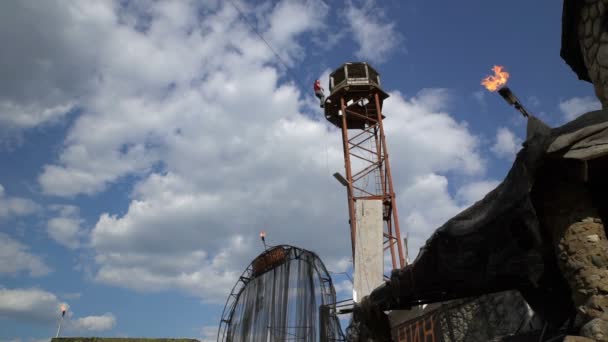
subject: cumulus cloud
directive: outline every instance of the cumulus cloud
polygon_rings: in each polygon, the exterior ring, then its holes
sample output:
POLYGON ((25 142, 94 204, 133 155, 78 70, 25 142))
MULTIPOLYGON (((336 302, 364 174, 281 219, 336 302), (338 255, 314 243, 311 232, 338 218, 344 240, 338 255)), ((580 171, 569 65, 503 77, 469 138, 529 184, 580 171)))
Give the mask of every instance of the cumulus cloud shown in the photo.
MULTIPOLYGON (((277 61, 267 47, 238 16, 236 10, 227 4, 201 21, 197 14, 213 10, 208 8, 198 10, 191 8, 190 3, 154 3, 149 10, 151 19, 145 35, 127 23, 117 26, 118 12, 108 3, 99 4, 94 9, 74 3, 64 9, 66 25, 92 27, 82 38, 76 49, 94 39, 104 62, 102 71, 103 81, 96 84, 80 105, 84 111, 67 138, 65 148, 56 164, 46 165, 39 179, 45 193, 67 196, 83 193, 93 195, 126 174, 147 172, 162 158, 163 142, 179 137, 185 123, 197 124, 192 127, 201 138, 208 148, 215 148, 216 142, 206 142, 207 133, 220 129, 225 131, 231 127, 223 126, 221 115, 234 112, 245 113, 254 107, 272 109, 293 95, 293 87, 285 87, 269 98, 269 94, 278 77, 276 70, 261 65, 277 61), (247 101, 234 101, 242 95, 237 90, 249 93, 247 101), (114 139, 128 134, 131 139, 114 139), (125 51, 124 46, 133 47, 125 51)), ((302 32, 316 30, 313 18, 319 6, 313 1, 305 3, 292 1, 278 4, 270 14, 270 23, 277 26, 268 27, 268 37, 276 42, 275 48, 284 60, 298 53, 289 47, 302 32), (298 13, 297 20, 285 18, 284 13, 298 13)), ((260 115, 260 123, 268 116, 260 115)), ((270 110, 267 114, 273 115, 277 110, 270 110)))
POLYGON ((216 342, 217 340, 218 331, 218 327, 216 326, 204 326, 201 330, 201 337, 200 342, 216 342))
POLYGON ((53 206, 51 209, 58 215, 48 220, 47 225, 47 232, 50 237, 58 243, 68 248, 73 249, 79 248, 81 244, 81 240, 86 234, 82 227, 83 221, 80 217, 78 207, 67 205, 63 205, 59 206, 53 206))
POLYGON ((68 313, 66 316, 65 327, 68 331, 79 332, 95 332, 106 331, 112 329, 116 323, 116 319, 114 315, 110 313, 97 316, 88 316, 79 318, 75 318, 69 308, 68 304, 59 300, 56 295, 45 290, 34 288, 14 288, 12 289, 0 287, 0 319, 6 319, 34 324, 46 324, 55 323, 61 311, 61 306, 64 305, 68 308, 68 313))
POLYGON ((498 186, 500 182, 493 180, 480 180, 482 181, 477 181, 466 184, 459 188, 456 195, 457 200, 464 205, 468 206, 480 200, 488 193, 494 189, 498 186))
POLYGON ((348 1, 344 16, 349 25, 359 49, 356 53, 357 57, 374 62, 382 62, 386 60, 388 56, 398 48, 403 39, 401 35, 396 29, 395 22, 388 20, 384 14, 382 9, 375 0, 365 0, 361 1, 348 1))
POLYGON ((9 289, 0 287, 0 316, 4 319, 10 319, 30 322, 43 323, 55 322, 60 311, 61 303, 55 295, 49 292, 39 289, 9 289))
MULTIPOLYGON (((347 227, 347 219, 334 213, 346 211, 343 189, 330 178, 331 170, 341 170, 339 132, 329 129, 322 123, 286 111, 274 121, 272 136, 256 136, 256 131, 242 130, 252 136, 237 138, 244 141, 260 141, 258 145, 239 144, 228 151, 242 157, 217 156, 212 152, 192 147, 205 145, 186 142, 200 137, 179 136, 180 143, 172 146, 175 154, 166 164, 172 171, 162 174, 153 174, 137 184, 127 213, 123 216, 105 214, 101 216, 91 234, 91 243, 97 252, 96 261, 99 267, 96 277, 99 282, 146 291, 158 291, 170 288, 180 289, 204 298, 222 298, 239 272, 257 252, 251 239, 260 230, 266 230, 270 241, 292 243, 318 251, 334 271, 341 271, 348 266, 348 237, 343 230, 328 231, 328 227, 347 227), (329 147, 326 158, 322 149, 329 147), (206 160, 207 163, 197 164, 197 160, 206 160)), ((453 171, 468 175, 483 174, 484 163, 477 152, 478 140, 468 132, 466 125, 455 122, 443 109, 448 97, 444 90, 426 90, 409 100, 396 93, 387 105, 387 134, 391 134, 391 146, 397 183, 402 185, 416 175, 426 175, 434 171, 453 171)), ((422 236, 428 235, 434 226, 461 209, 447 191, 447 178, 438 192, 413 187, 400 202, 403 215, 415 209, 407 205, 413 201, 428 203, 437 210, 423 213, 429 223, 413 228, 422 236)))
MULTIPOLYGON (((152 250, 139 252, 125 253, 115 253, 101 249, 95 260, 100 266, 95 279, 99 282, 129 288, 143 292, 152 292, 173 289, 180 290, 202 298, 208 302, 217 303, 223 302, 227 293, 242 271, 231 263, 242 257, 243 261, 249 260, 255 255, 250 248, 252 241, 245 245, 239 237, 233 240, 241 240, 221 250, 214 257, 209 257, 205 250, 188 248, 190 250, 182 253, 176 251, 156 252, 152 250), (235 259, 227 260, 228 256, 235 259)), ((175 242, 167 240, 170 244, 175 242)))
POLYGON ((107 313, 102 315, 96 316, 88 316, 80 318, 70 320, 68 324, 68 329, 75 331, 98 332, 110 330, 115 326, 116 322, 116 318, 112 313, 107 313))
MULTIPOLYGON (((343 169, 341 134, 323 119, 317 106, 313 112, 293 82, 285 80, 274 56, 229 4, 201 2, 199 9, 186 2, 154 2, 142 9, 115 6, 109 1, 86 5, 71 1, 52 8, 63 20, 48 25, 49 37, 66 45, 65 54, 95 42, 95 56, 77 54, 68 58, 82 72, 75 81, 83 92, 79 93, 64 85, 64 100, 76 98, 80 113, 69 130, 58 158, 44 167, 38 181, 45 193, 59 196, 94 195, 125 178, 134 183, 128 208, 122 213, 103 212, 84 242, 76 238, 82 230, 76 215, 57 215, 73 221, 57 220, 48 226, 51 237, 69 247, 86 246, 92 248, 95 281, 139 291, 179 290, 206 300, 222 300, 250 259, 262 251, 256 233, 265 229, 270 244, 291 243, 315 251, 336 271, 347 269, 350 254, 346 194, 330 175, 343 169), (93 65, 94 73, 79 64, 93 65)), ((449 193, 446 172, 472 179, 484 176, 485 163, 479 152, 479 139, 469 131, 466 122, 458 122, 449 115, 450 96, 446 89, 425 89, 410 97, 394 91, 384 105, 386 129, 400 214, 411 221, 401 227, 420 240, 463 206, 449 193)), ((289 1, 268 5, 267 21, 257 19, 261 28, 283 59, 294 61, 301 59, 303 33, 318 32, 317 22, 311 18, 311 2, 289 1), (284 13, 297 13, 302 16, 287 22, 284 13)), ((361 54, 382 51, 382 57, 394 49, 395 43, 377 37, 396 28, 383 17, 366 18, 365 8, 374 4, 369 1, 358 7, 350 2, 349 18, 365 22, 367 31, 355 35, 361 42, 361 54)), ((50 55, 47 63, 63 65, 50 55)))
POLYGON ((451 196, 448 190, 448 181, 446 177, 433 173, 416 177, 408 186, 401 188, 397 198, 400 208, 400 221, 402 225, 407 232, 408 236, 409 259, 414 260, 420 247, 424 244, 425 239, 429 237, 433 230, 438 227, 451 217, 461 211, 465 207, 459 206, 451 196))
POLYGON ((351 298, 353 294, 353 283, 349 280, 343 280, 338 282, 334 282, 334 286, 337 298, 351 298))
POLYGON ((468 175, 481 175, 485 170, 485 162, 478 151, 480 139, 470 132, 466 123, 458 123, 449 114, 447 110, 450 100, 450 95, 446 89, 423 89, 414 96, 408 99, 398 92, 391 92, 390 96, 385 105, 385 129, 390 140, 389 149, 394 175, 403 181, 409 180, 414 176, 452 170, 468 175))
POLYGON ((325 19, 329 12, 329 6, 322 1, 318 0, 299 1, 293 0, 285 0, 277 3, 269 14, 268 23, 268 30, 263 34, 270 42, 274 49, 282 50, 281 59, 291 63, 294 59, 303 57, 304 52, 304 48, 293 39, 305 32, 313 35, 321 31, 326 32, 325 19))
POLYGON ((580 115, 587 112, 601 109, 601 103, 594 97, 586 96, 588 97, 574 97, 570 99, 566 100, 560 102, 559 108, 567 121, 573 120, 580 115))
POLYGON ((448 179, 444 176, 438 174, 431 173, 415 178, 409 185, 401 189, 398 195, 400 220, 408 235, 409 260, 414 260, 420 248, 435 229, 441 226, 449 219, 481 199, 498 185, 499 181, 489 180, 474 180, 466 183, 459 187, 453 196, 448 189, 448 179))
POLYGON ((10 197, 5 194, 5 190, 2 184, 0 184, 0 219, 9 217, 14 216, 22 216, 26 215, 31 214, 39 210, 39 206, 31 200, 24 198, 14 197, 10 197))
POLYGON ((62 298, 70 300, 76 300, 81 298, 82 294, 78 292, 74 292, 72 293, 65 293, 61 295, 62 298))
POLYGON ((70 54, 64 54, 65 48, 71 48, 71 40, 81 34, 72 27, 67 27, 63 21, 63 12, 59 3, 51 2, 41 4, 34 1, 22 1, 3 4, 0 16, 0 42, 20 42, 11 44, 10 48, 4 48, 0 61, 0 77, 2 81, 0 88, 0 132, 8 130, 16 131, 59 120, 73 107, 74 100, 87 86, 88 78, 93 72, 92 65, 81 63, 84 57, 94 58, 95 52, 90 49, 73 50, 70 54), (23 29, 23 20, 36 17, 36 25, 29 25, 28 30, 23 29), (59 28, 47 31, 48 27, 59 28))
POLYGON ((29 252, 29 247, 14 239, 4 233, 0 232, 0 275, 16 275, 22 272, 26 272, 31 276, 42 276, 50 273, 51 269, 46 265, 41 257, 40 257, 29 252))
POLYGON ((505 127, 500 127, 497 131, 494 145, 491 148, 491 150, 497 157, 512 160, 516 154, 521 148, 522 140, 515 135, 512 131, 505 127))

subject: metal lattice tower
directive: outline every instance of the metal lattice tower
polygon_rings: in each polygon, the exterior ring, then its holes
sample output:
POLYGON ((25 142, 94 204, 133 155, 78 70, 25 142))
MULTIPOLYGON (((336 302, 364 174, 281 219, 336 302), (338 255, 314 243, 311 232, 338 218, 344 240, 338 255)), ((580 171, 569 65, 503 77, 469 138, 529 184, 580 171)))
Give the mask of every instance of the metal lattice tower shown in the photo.
POLYGON ((355 254, 357 222, 356 217, 356 201, 367 199, 381 200, 383 205, 384 251, 390 251, 393 269, 405 267, 405 261, 400 233, 396 201, 383 123, 385 117, 382 113, 383 101, 390 96, 381 89, 379 75, 368 63, 346 63, 331 74, 329 87, 330 93, 324 104, 326 119, 342 131, 346 178, 338 174, 333 174, 347 189, 349 217, 353 258, 355 254))

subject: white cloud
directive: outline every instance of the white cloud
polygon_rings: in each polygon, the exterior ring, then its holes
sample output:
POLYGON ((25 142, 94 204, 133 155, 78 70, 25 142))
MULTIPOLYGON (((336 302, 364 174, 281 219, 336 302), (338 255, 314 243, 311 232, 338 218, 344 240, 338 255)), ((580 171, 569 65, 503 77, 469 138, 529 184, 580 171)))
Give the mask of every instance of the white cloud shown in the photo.
POLYGON ((88 316, 80 318, 70 320, 68 325, 68 329, 75 331, 97 332, 111 330, 115 326, 116 322, 116 318, 112 313, 108 313, 98 316, 88 316))
POLYGON ((337 298, 352 298, 353 292, 353 283, 349 280, 343 280, 338 282, 334 282, 334 286, 337 298))
POLYGON ((400 205, 400 221, 402 226, 408 233, 409 260, 414 260, 420 248, 433 231, 451 217, 461 211, 464 207, 458 205, 454 199, 450 196, 448 189, 448 181, 446 177, 431 173, 426 175, 415 178, 411 184, 404 188, 400 189, 397 200, 400 205))
MULTIPOLYGON (((238 274, 259 250, 255 239, 259 230, 267 230, 270 243, 291 243, 317 251, 334 271, 340 271, 348 267, 348 236, 341 230, 327 227, 347 227, 347 220, 335 212, 346 213, 343 189, 330 178, 331 170, 341 170, 339 132, 326 130, 323 124, 283 110, 290 120, 280 116, 271 125, 273 134, 264 136, 254 130, 244 129, 244 136, 236 138, 237 146, 229 146, 234 138, 229 139, 225 155, 193 147, 206 145, 196 142, 200 136, 181 135, 169 146, 174 152, 168 156, 167 167, 172 170, 164 174, 152 174, 136 186, 128 212, 123 216, 102 214, 91 234, 91 243, 97 252, 96 263, 100 266, 95 278, 100 282, 145 291, 179 289, 206 299, 223 298, 238 274), (259 144, 243 144, 238 141, 257 141, 259 144), (328 145, 328 162, 322 151, 328 145), (240 158, 230 158, 231 153, 240 158)), ((442 90, 427 90, 408 101, 395 92, 391 104, 387 103, 387 131, 390 137, 396 181, 401 184, 416 175, 425 175, 434 170, 459 172, 469 175, 483 174, 484 164, 477 152, 477 139, 470 135, 465 125, 456 123, 447 113, 442 112, 447 96, 442 90), (426 153, 424 158, 419 157, 422 150, 426 153)), ((433 220, 421 227, 420 236, 426 236, 435 225, 461 209, 447 193, 447 179, 442 193, 413 190, 411 197, 417 197, 420 192, 430 194, 421 201, 442 204, 441 215, 429 212, 424 214, 433 220)), ((408 206, 409 200, 400 201, 402 215, 413 209, 408 206)), ((236 116, 232 125, 242 124, 236 116)))
POLYGON ((73 292, 75 293, 65 293, 61 295, 61 297, 70 300, 76 300, 81 298, 82 294, 78 292, 73 292))
MULTIPOLYGON (((240 21, 235 10, 226 4, 217 12, 200 21, 195 10, 187 2, 169 4, 160 2, 152 6, 153 19, 145 35, 139 33, 132 27, 115 25, 117 15, 107 3, 100 3, 95 11, 75 3, 70 10, 81 15, 76 18, 66 13, 66 22, 73 25, 96 26, 75 49, 92 40, 96 41, 104 63, 102 71, 103 79, 83 100, 84 115, 78 119, 70 133, 57 164, 46 165, 39 179, 45 193, 66 196, 82 193, 93 195, 126 174, 147 172, 161 157, 163 142, 176 138, 185 123, 196 124, 202 142, 211 147, 216 144, 205 140, 205 134, 218 129, 230 129, 221 125, 223 115, 233 112, 245 113, 255 106, 261 109, 279 105, 294 94, 293 87, 285 87, 268 99, 278 77, 276 70, 261 65, 275 59, 264 43, 250 31, 249 26, 240 21), (241 93, 235 92, 237 83, 240 90, 250 94, 248 101, 234 101, 241 93), (116 138, 128 135, 132 137, 126 141, 116 138), (132 46, 127 51, 123 46, 132 46), (192 30, 197 34, 186 34, 192 30)), ((305 6, 298 2, 287 2, 276 6, 270 21, 289 32, 269 28, 272 38, 282 43, 274 46, 285 60, 297 52, 289 47, 302 32, 317 29, 313 19, 314 1, 305 6), (279 14, 301 12, 298 16, 301 20, 286 20, 279 14)), ((260 123, 268 116, 260 115, 260 123)))
POLYGON ((403 229, 408 232, 409 261, 413 261, 416 257, 420 248, 435 229, 443 225, 446 221, 471 205, 497 186, 498 182, 494 181, 474 180, 466 183, 457 189, 455 196, 451 195, 448 189, 448 179, 444 176, 431 173, 416 178, 407 187, 400 189, 398 195, 400 219, 402 226, 402 236, 405 236, 403 229))
POLYGON ((80 217, 78 212, 78 208, 74 206, 56 206, 52 209, 57 212, 58 216, 49 219, 47 223, 47 232, 50 237, 58 243, 68 248, 73 249, 79 248, 81 244, 81 240, 86 234, 82 227, 83 221, 80 217))
POLYGON ((40 289, 9 289, 0 287, 0 317, 4 319, 9 319, 16 320, 39 323, 47 323, 56 321, 60 316, 60 305, 62 304, 54 294, 40 289))
POLYGON ((23 216, 34 213, 38 211, 39 207, 36 203, 28 199, 16 197, 8 197, 5 193, 4 187, 0 183, 0 219, 9 217, 14 216, 23 216))
POLYGON ((342 257, 335 259, 336 258, 325 259, 323 260, 325 265, 329 272, 334 272, 338 273, 345 272, 351 268, 352 264, 352 257, 342 257))
POLYGON ((293 39, 302 33, 313 34, 321 30, 326 29, 325 24, 325 20, 329 10, 329 6, 322 1, 318 0, 299 1, 293 0, 286 0, 277 3, 273 10, 269 15, 268 24, 268 30, 264 35, 270 42, 273 48, 284 52, 280 55, 282 59, 288 62, 293 60, 292 56, 297 57, 302 57, 305 49, 293 39))
POLYGON ((68 113, 73 107, 69 104, 57 105, 57 106, 46 108, 34 105, 30 105, 26 106, 4 100, 0 102, 0 127, 7 129, 11 129, 15 130, 31 128, 47 122, 53 122, 59 119, 68 113))
MULTIPOLYGON (((63 50, 66 54, 95 42, 95 55, 65 57, 76 65, 75 70, 89 70, 79 64, 94 65, 95 76, 77 75, 83 91, 76 104, 82 111, 71 127, 56 161, 46 166, 38 179, 45 193, 57 195, 96 194, 121 179, 136 179, 126 212, 101 214, 85 243, 74 238, 81 229, 73 222, 57 221, 54 237, 68 246, 89 246, 94 257, 94 279, 101 283, 143 291, 179 290, 206 300, 222 301, 248 262, 262 250, 256 233, 266 229, 269 244, 289 243, 315 251, 336 271, 347 269, 350 252, 345 192, 330 175, 343 169, 341 134, 325 122, 318 107, 308 112, 305 98, 291 82, 283 83, 273 55, 229 4, 212 5, 200 12, 185 2, 154 2, 145 7, 150 20, 140 21, 136 10, 125 9, 120 13, 107 2, 84 5, 75 1, 52 9, 62 20, 46 27, 52 38, 69 45, 63 50), (68 39, 57 32, 70 32, 68 39)), ((455 121, 448 112, 449 94, 445 89, 425 89, 411 98, 394 91, 384 105, 385 123, 400 214, 414 223, 401 225, 420 240, 428 236, 433 228, 462 208, 448 192, 447 178, 442 173, 453 173, 473 179, 484 175, 485 163, 479 152, 479 139, 470 132, 466 123, 455 121)), ((301 59, 303 33, 317 32, 318 23, 311 18, 310 9, 296 0, 269 6, 270 20, 262 26, 282 57, 291 61, 301 59), (288 23, 279 13, 301 13, 303 17, 288 23)), ((395 49, 395 43, 382 38, 379 47, 369 39, 396 28, 390 23, 376 17, 366 22, 368 33, 360 32, 361 53, 380 52, 383 56, 395 49)), ((361 7, 351 6, 351 19, 364 20, 366 6, 374 5, 368 1, 361 7)), ((51 56, 48 63, 62 65, 51 56)))
POLYGON ((215 342, 217 341, 218 333, 218 327, 216 326, 204 326, 201 330, 201 337, 200 342, 215 342))
POLYGON ((522 140, 516 136, 512 131, 505 127, 500 127, 497 131, 496 136, 496 140, 494 144, 491 148, 491 151, 498 157, 510 160, 512 160, 516 154, 521 148, 522 140))
POLYGON ((458 189, 456 196, 459 202, 463 204, 464 206, 468 206, 482 199, 485 195, 498 186, 500 182, 493 180, 485 181, 478 181, 466 184, 458 189))
POLYGON ((601 104, 596 98, 588 96, 589 97, 574 97, 570 99, 560 102, 559 107, 564 116, 564 118, 568 121, 575 119, 578 116, 587 112, 601 109, 601 104))
POLYGON ((361 1, 348 1, 345 13, 345 18, 354 36, 353 36, 360 49, 356 52, 357 58, 367 59, 373 62, 382 62, 386 60, 395 49, 397 49, 403 40, 401 35, 396 29, 396 23, 387 19, 384 13, 375 0, 365 0, 361 1))
POLYGON ((7 234, 0 232, 0 260, 0 275, 15 275, 24 272, 28 272, 30 276, 42 276, 48 274, 51 270, 39 256, 30 253, 28 247, 7 235, 7 234))
POLYGON ((93 72, 93 64, 82 63, 83 59, 94 58, 95 52, 90 49, 79 49, 65 55, 64 50, 72 48, 71 41, 82 33, 63 23, 62 2, 46 2, 42 4, 35 1, 21 1, 19 2, 2 4, 2 17, 0 21, 0 42, 12 42, 9 48, 4 48, 1 59, 0 76, 0 131, 18 131, 49 122, 60 120, 72 108, 75 98, 88 87, 89 77, 93 72), (28 25, 28 29, 23 29, 23 20, 36 17, 36 25, 28 25), (59 28, 52 30, 46 30, 50 27, 59 28))
POLYGON ((30 324, 46 324, 55 323, 61 314, 61 306, 65 305, 68 309, 65 319, 65 330, 76 332, 96 332, 111 330, 116 324, 116 319, 114 315, 110 313, 98 316, 88 316, 80 318, 75 318, 68 304, 59 300, 56 295, 45 290, 34 288, 18 288, 10 289, 0 287, 0 319, 6 319, 23 322, 30 324))
POLYGON ((79 237, 81 234, 81 227, 80 229, 81 220, 72 218, 57 217, 49 220, 47 224, 47 230, 50 237, 58 243, 62 245, 71 249, 78 248, 80 244, 79 237))
POLYGON ((485 171, 485 163, 478 152, 479 144, 479 138, 471 134, 466 123, 458 123, 447 113, 447 108, 450 101, 449 93, 444 89, 423 89, 416 96, 409 99, 404 98, 399 92, 390 92, 391 97, 386 102, 384 111, 386 116, 385 125, 394 177, 397 181, 408 183, 413 176, 426 175, 436 172, 445 172, 451 170, 468 175, 479 175, 485 171))

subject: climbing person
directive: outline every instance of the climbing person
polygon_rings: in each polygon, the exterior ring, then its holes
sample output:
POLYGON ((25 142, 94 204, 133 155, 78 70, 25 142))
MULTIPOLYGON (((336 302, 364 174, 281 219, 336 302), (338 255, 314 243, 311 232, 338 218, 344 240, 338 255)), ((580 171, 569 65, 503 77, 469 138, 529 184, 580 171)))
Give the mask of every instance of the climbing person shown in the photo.
POLYGON ((319 80, 316 80, 314 83, 313 87, 315 95, 320 101, 320 107, 323 108, 325 100, 324 89, 323 89, 319 80))

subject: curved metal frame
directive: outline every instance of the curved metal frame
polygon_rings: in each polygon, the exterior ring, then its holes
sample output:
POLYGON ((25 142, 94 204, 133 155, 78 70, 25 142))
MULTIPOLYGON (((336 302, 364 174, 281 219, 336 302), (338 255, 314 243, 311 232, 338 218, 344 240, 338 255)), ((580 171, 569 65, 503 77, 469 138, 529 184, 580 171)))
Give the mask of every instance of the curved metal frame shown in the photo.
MULTIPOLYGON (((222 314, 218 331, 218 341, 226 341, 225 338, 240 296, 250 281, 256 278, 253 274, 253 265, 256 260, 276 248, 283 248, 287 253, 287 257, 284 262, 289 262, 295 259, 299 259, 302 254, 309 254, 315 262, 312 265, 319 276, 323 305, 330 308, 330 317, 334 317, 339 327, 339 321, 336 315, 336 294, 331 277, 323 262, 316 253, 304 249, 289 245, 274 246, 258 256, 249 264, 233 287, 230 294, 227 299, 222 314)), ((339 337, 338 341, 346 341, 343 333, 340 329, 337 333, 339 337)), ((331 328, 334 325, 327 325, 331 328)), ((336 333, 331 331, 328 333, 336 333)))

